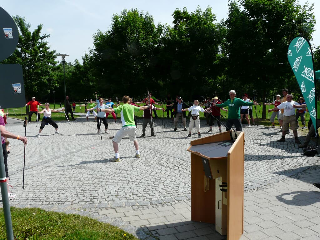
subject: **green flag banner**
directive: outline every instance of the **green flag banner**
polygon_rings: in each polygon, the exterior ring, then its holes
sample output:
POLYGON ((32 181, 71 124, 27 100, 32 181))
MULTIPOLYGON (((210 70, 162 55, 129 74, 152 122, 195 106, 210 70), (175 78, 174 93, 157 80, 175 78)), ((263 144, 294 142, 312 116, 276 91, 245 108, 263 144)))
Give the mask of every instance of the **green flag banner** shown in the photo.
POLYGON ((313 66, 313 60, 312 51, 309 42, 305 38, 301 37, 296 37, 298 38, 293 39, 289 46, 288 53, 288 59, 299 85, 306 103, 308 109, 310 114, 310 117, 314 126, 316 127, 316 111, 316 101, 315 82, 315 78, 313 66))

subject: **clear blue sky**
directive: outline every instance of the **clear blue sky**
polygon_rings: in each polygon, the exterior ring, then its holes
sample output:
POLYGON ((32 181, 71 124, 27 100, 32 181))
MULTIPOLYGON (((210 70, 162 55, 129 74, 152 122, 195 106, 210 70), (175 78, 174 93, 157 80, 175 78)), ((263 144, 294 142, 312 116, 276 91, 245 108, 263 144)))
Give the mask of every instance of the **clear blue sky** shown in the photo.
MULTIPOLYGON (((66 60, 72 62, 76 59, 80 60, 81 58, 88 49, 93 47, 93 35, 99 29, 104 32, 110 28, 113 14, 120 14, 122 10, 136 8, 140 11, 147 12, 153 16, 155 23, 172 24, 172 14, 175 9, 186 7, 189 12, 195 11, 198 5, 203 10, 209 6, 212 7, 213 12, 217 17, 218 21, 227 18, 228 8, 227 0, 164 0, 160 1, 142 0, 118 0, 114 1, 98 0, 54 0, 50 1, 42 0, 6 0, 0 4, 11 16, 19 15, 25 18, 27 22, 31 24, 31 28, 35 28, 39 24, 43 24, 43 32, 51 35, 48 41, 52 49, 60 53, 66 53, 70 55, 66 60)), ((316 31, 314 34, 312 43, 318 47, 320 44, 320 0, 309 0, 308 3, 314 3, 314 12, 317 20, 316 31)), ((305 0, 300 0, 300 4, 306 2, 305 0)))

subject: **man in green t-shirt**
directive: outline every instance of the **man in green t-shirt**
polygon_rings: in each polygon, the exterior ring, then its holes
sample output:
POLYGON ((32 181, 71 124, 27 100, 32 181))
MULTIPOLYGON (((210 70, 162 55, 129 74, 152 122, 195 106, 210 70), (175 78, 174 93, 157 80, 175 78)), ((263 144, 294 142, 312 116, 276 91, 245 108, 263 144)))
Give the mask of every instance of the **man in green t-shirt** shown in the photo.
POLYGON ((236 98, 236 94, 235 90, 230 90, 229 93, 230 99, 221 104, 218 104, 212 103, 213 106, 222 107, 228 107, 228 118, 226 124, 226 131, 229 131, 233 125, 236 127, 236 131, 242 131, 242 127, 240 119, 240 107, 243 106, 248 106, 257 105, 257 103, 255 102, 246 102, 238 98, 236 98))
MULTIPOLYGON (((90 101, 88 104, 87 109, 93 109, 95 107, 96 103, 93 102, 91 98, 90 101)), ((94 115, 93 116, 96 118, 97 117, 97 113, 93 110, 89 111, 87 111, 86 118, 88 122, 88 118, 90 114, 90 113, 94 115)))
POLYGON ((122 100, 123 100, 124 105, 119 105, 117 108, 113 109, 112 108, 106 109, 101 109, 99 110, 108 113, 110 113, 115 112, 116 114, 120 113, 121 117, 122 124, 122 128, 117 132, 112 141, 113 141, 113 147, 115 152, 115 156, 114 161, 119 162, 120 160, 119 149, 118 145, 123 137, 127 135, 128 135, 130 140, 134 142, 135 150, 136 148, 136 153, 135 157, 140 159, 140 154, 139 149, 138 142, 136 138, 136 128, 134 120, 134 112, 137 110, 144 110, 149 108, 151 106, 143 106, 139 107, 129 104, 129 96, 124 96, 122 100))

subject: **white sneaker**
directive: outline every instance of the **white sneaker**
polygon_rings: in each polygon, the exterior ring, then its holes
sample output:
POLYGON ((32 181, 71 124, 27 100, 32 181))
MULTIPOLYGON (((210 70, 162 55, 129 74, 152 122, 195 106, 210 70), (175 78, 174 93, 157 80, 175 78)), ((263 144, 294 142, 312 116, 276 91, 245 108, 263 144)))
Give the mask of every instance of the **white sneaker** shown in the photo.
POLYGON ((56 134, 60 134, 57 130, 55 133, 56 134))

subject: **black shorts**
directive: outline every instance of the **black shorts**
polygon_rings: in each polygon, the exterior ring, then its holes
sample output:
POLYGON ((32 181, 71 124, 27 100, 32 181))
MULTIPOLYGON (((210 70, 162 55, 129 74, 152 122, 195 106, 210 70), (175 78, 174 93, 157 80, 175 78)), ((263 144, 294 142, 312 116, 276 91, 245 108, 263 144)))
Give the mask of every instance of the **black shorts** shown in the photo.
POLYGON ((229 131, 232 127, 234 125, 236 129, 236 131, 242 131, 242 126, 240 120, 241 119, 228 119, 226 123, 226 131, 229 131))
POLYGON ((217 122, 218 127, 221 127, 221 123, 220 116, 216 116, 210 115, 210 120, 209 125, 210 127, 214 125, 214 120, 218 121, 217 122))
POLYGON ((248 114, 248 110, 250 109, 241 109, 240 114, 242 114, 247 115, 248 114))

